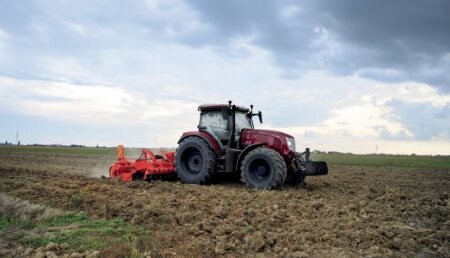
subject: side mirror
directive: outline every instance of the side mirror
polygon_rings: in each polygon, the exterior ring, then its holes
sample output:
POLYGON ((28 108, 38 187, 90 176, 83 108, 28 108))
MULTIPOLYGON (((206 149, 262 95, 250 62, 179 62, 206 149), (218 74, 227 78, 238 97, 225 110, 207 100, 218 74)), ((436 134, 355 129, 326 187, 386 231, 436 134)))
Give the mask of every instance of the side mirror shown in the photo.
POLYGON ((260 123, 263 123, 262 114, 261 110, 260 112, 259 110, 258 115, 260 123))

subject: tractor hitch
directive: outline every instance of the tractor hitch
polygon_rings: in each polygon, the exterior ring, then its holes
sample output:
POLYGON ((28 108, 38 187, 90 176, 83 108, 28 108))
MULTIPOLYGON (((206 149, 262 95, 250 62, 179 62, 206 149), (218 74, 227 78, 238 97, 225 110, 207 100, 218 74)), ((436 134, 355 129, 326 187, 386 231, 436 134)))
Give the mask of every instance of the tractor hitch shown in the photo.
POLYGON ((308 176, 315 176, 324 175, 328 174, 328 170, 327 163, 323 161, 306 161, 305 164, 305 175, 308 176))
POLYGON ((323 161, 312 161, 310 157, 310 149, 306 148, 305 152, 301 153, 297 153, 297 158, 303 165, 298 168, 296 172, 300 174, 300 175, 309 176, 313 176, 326 175, 328 174, 328 170, 327 163, 323 161), (303 154, 306 157, 302 158, 303 154))

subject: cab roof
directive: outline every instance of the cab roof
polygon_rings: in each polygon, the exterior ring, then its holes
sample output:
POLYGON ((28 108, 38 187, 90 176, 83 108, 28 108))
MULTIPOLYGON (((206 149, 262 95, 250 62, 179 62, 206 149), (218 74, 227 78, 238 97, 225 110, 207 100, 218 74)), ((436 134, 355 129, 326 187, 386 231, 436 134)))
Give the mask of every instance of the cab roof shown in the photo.
MULTIPOLYGON (((198 108, 199 111, 217 111, 222 109, 223 108, 229 108, 229 105, 227 104, 202 104, 204 105, 200 105, 198 108)), ((238 111, 245 112, 249 112, 250 110, 249 108, 241 106, 236 105, 236 110, 238 111)))

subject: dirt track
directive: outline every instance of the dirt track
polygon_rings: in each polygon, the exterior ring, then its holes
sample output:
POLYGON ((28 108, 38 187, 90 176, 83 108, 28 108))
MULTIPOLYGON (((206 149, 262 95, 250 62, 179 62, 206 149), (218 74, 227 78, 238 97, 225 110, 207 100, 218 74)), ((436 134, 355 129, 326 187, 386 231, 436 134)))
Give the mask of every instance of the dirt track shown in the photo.
POLYGON ((74 173, 90 174, 90 169, 104 166, 111 157, 75 156, 48 154, 25 154, 21 156, 6 153, 0 157, 0 191, 25 199, 55 207, 84 211, 94 218, 104 218, 121 217, 134 224, 149 228, 152 233, 149 238, 141 243, 140 251, 151 251, 152 255, 210 256, 218 254, 229 256, 257 255, 268 256, 318 257, 403 256, 410 257, 415 255, 444 257, 449 255, 450 226, 449 221, 449 192, 450 172, 446 170, 427 170, 410 168, 345 166, 330 166, 330 175, 325 177, 307 178, 307 186, 289 186, 280 191, 256 191, 247 189, 240 183, 228 183, 210 186, 187 185, 176 182, 154 182, 150 184, 143 182, 123 183, 107 178, 94 178, 74 173))

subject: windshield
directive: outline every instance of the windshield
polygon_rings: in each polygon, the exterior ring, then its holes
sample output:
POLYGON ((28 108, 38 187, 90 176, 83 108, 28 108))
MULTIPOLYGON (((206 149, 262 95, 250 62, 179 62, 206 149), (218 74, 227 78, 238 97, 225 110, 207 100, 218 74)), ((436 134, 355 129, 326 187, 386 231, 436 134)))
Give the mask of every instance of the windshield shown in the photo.
MULTIPOLYGON (((224 141, 228 139, 229 135, 229 126, 228 119, 223 118, 221 111, 210 111, 208 112, 202 112, 201 114, 200 121, 199 125, 209 131, 215 134, 220 140, 224 141)), ((248 117, 246 113, 242 112, 236 112, 235 115, 236 123, 235 127, 236 133, 240 133, 242 129, 253 129, 253 125, 252 121, 248 117)))
POLYGON ((251 129, 253 128, 251 120, 248 118, 246 113, 240 112, 236 112, 235 114, 235 118, 236 126, 235 124, 236 132, 240 132, 243 129, 251 129))
POLYGON ((209 131, 215 134, 221 141, 228 139, 229 133, 229 128, 228 119, 226 119, 222 117, 222 113, 219 111, 211 111, 209 112, 203 112, 201 113, 200 122, 200 126, 205 127, 209 131))

